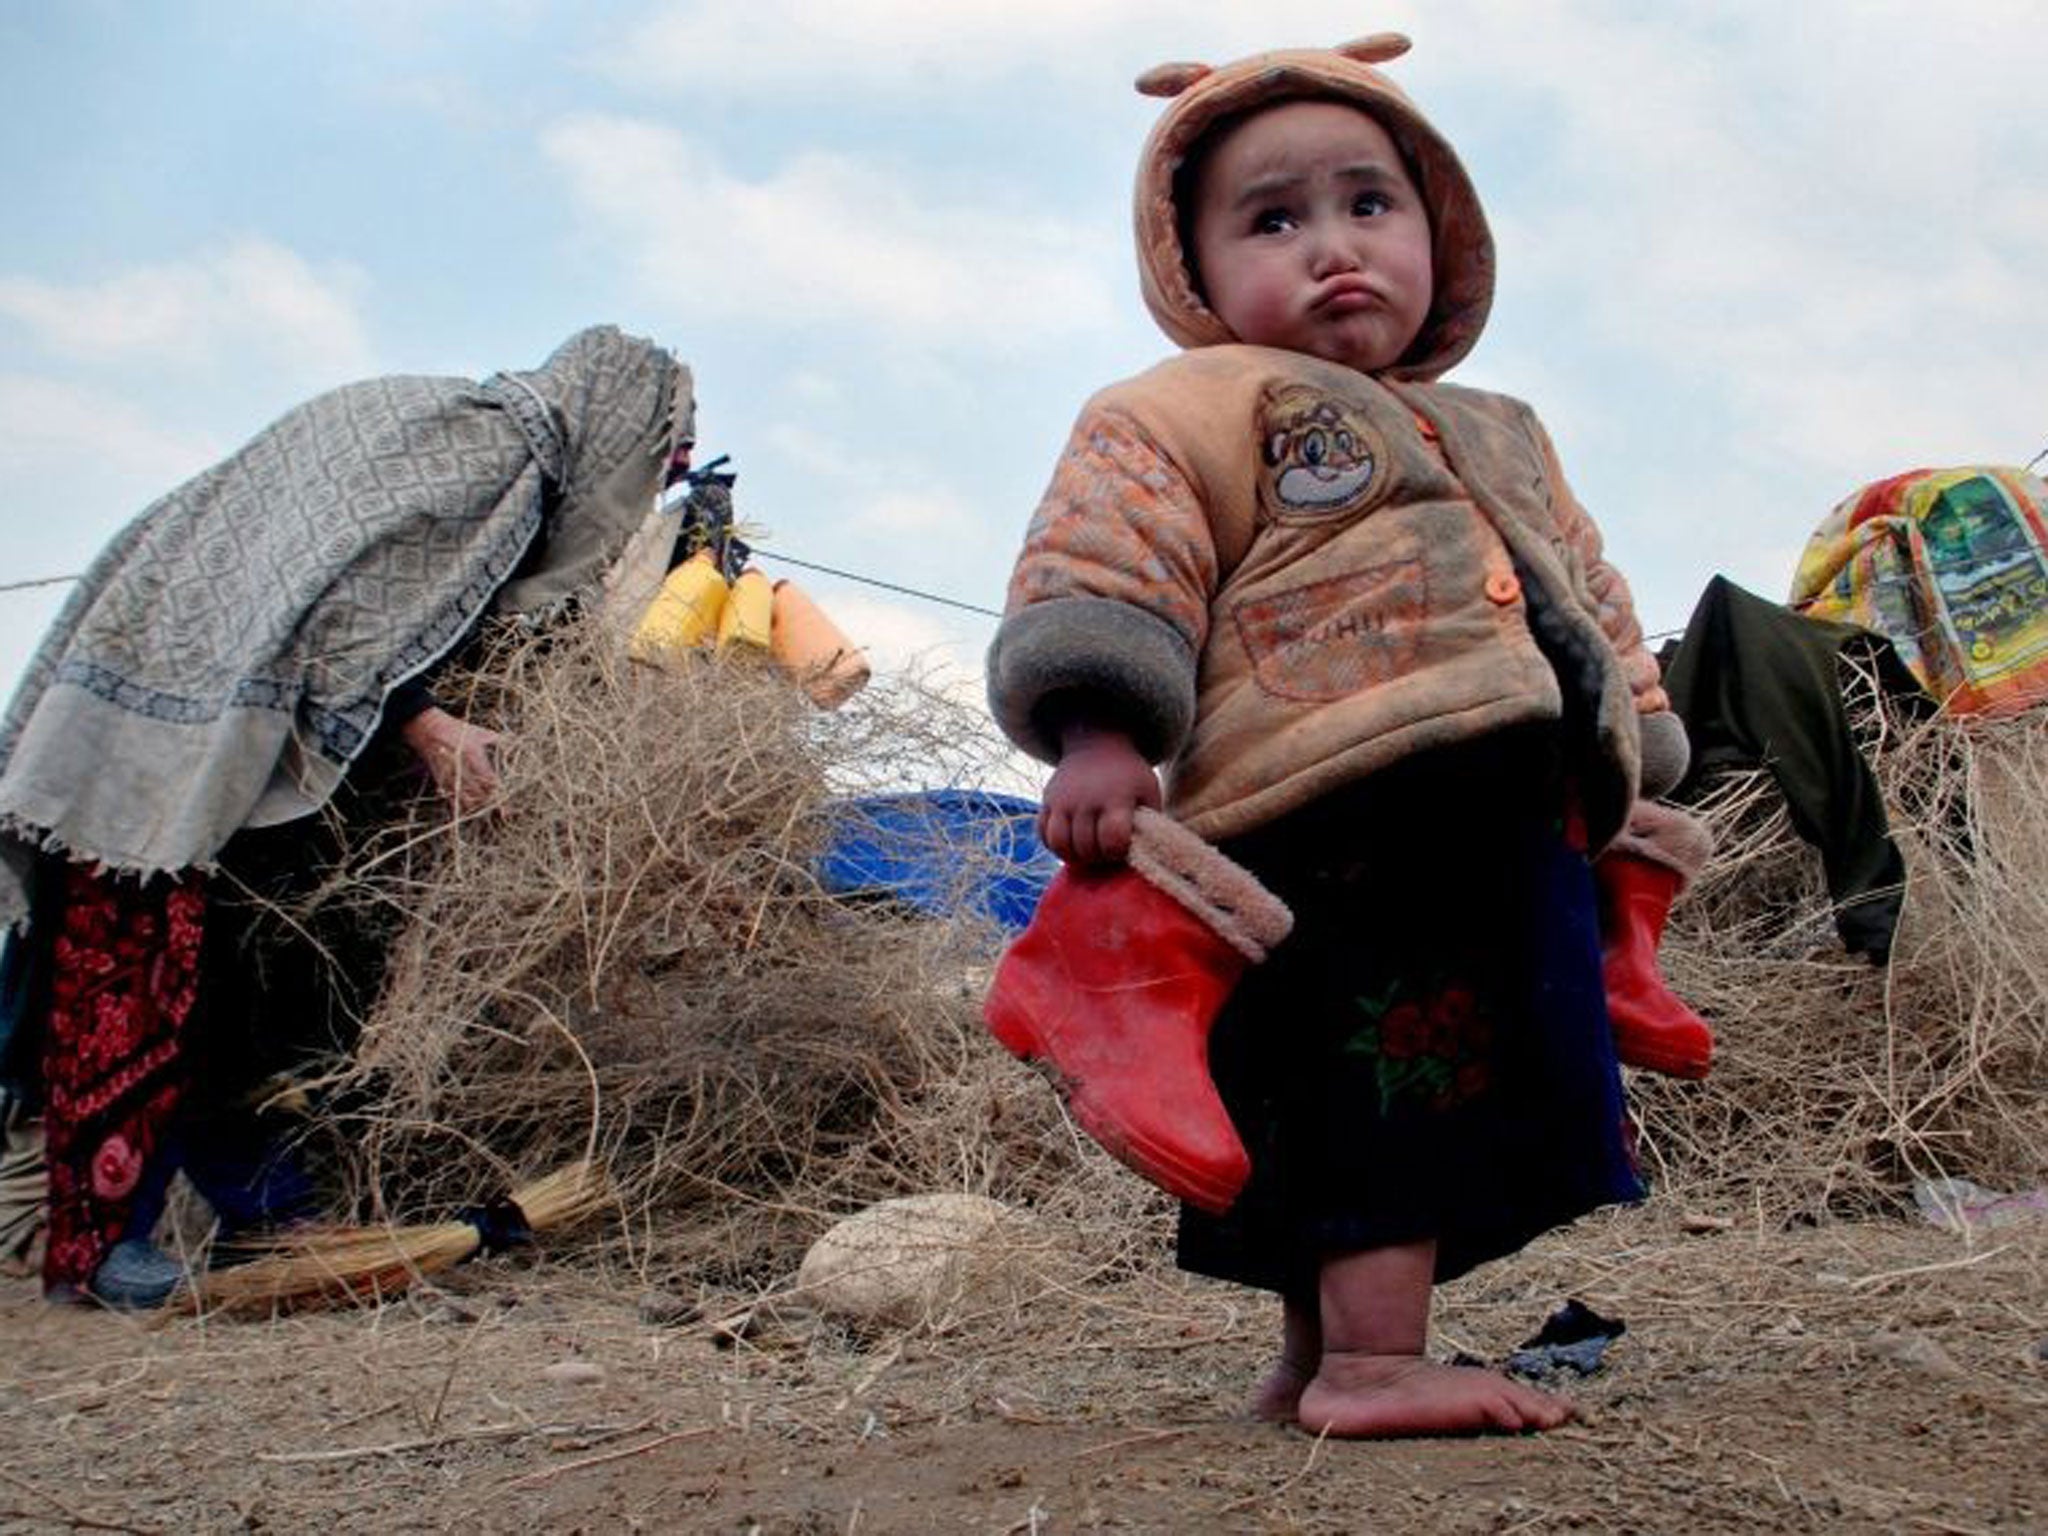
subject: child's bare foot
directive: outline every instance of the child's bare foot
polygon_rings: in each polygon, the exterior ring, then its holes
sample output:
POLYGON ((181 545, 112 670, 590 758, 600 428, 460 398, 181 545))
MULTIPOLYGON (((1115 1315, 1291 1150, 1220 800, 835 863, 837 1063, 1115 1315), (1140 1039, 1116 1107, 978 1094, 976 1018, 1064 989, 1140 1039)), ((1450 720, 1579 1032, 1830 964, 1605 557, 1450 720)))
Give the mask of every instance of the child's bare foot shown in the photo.
POLYGON ((1254 1392, 1250 1406, 1251 1415, 1258 1420, 1280 1423, 1297 1423, 1300 1401, 1313 1373, 1311 1368, 1283 1354, 1274 1364, 1254 1392))
POLYGON ((1300 1400, 1323 1354, 1323 1340, 1318 1303, 1314 1297, 1297 1295, 1284 1298, 1282 1342, 1278 1357, 1252 1396, 1250 1411, 1255 1418, 1269 1422, 1296 1423, 1300 1400))
POLYGON ((1572 1418, 1574 1407, 1564 1400, 1483 1369, 1440 1364, 1413 1355, 1375 1355, 1326 1352, 1316 1375, 1300 1392, 1297 1422, 1308 1432, 1353 1438, 1548 1430, 1572 1418))

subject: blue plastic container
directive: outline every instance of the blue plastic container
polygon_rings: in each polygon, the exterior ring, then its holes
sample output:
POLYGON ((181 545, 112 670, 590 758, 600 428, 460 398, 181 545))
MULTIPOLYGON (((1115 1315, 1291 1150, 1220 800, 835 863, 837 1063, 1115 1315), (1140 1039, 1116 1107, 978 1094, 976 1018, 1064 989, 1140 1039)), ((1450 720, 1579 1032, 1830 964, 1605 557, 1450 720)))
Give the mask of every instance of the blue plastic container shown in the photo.
POLYGON ((1025 798, 980 790, 946 789, 841 800, 831 807, 832 840, 815 868, 822 886, 837 896, 885 896, 932 917, 981 917, 1012 933, 1024 929, 1060 863, 1035 836, 1038 803, 1025 798))

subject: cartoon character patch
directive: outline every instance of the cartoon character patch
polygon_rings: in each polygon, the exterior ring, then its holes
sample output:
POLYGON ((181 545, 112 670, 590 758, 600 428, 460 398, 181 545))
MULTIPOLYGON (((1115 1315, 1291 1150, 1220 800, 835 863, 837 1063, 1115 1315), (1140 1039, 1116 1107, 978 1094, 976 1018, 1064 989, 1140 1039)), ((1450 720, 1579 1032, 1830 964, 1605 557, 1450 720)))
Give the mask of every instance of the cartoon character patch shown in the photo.
POLYGON ((1388 456, 1385 442, 1360 409, 1308 385, 1292 384, 1272 390, 1262 405, 1260 427, 1262 470, 1259 493, 1267 515, 1275 521, 1299 523, 1354 513, 1378 500, 1386 485, 1388 456))
POLYGON ((1428 583, 1422 561, 1408 558, 1242 603, 1233 616, 1262 691, 1278 698, 1321 703, 1345 698, 1410 671, 1417 657, 1428 608, 1428 583))

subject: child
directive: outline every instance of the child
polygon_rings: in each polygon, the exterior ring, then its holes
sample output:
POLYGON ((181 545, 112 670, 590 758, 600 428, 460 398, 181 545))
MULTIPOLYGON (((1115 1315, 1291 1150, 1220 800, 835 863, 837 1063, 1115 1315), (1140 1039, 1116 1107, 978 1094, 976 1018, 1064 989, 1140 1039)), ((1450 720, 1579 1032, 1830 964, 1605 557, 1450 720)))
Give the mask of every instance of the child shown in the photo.
POLYGON ((1375 65, 1406 51, 1406 39, 1384 35, 1340 47, 1149 71, 1139 89, 1172 98, 1140 163, 1136 215, 1144 297, 1183 353, 1088 403, 1028 531, 989 664, 991 706, 1011 738, 1056 766, 1044 794, 1041 835, 1067 863, 990 989, 990 1027, 1016 1054, 1050 1059, 1082 1124, 1113 1153, 1185 1199, 1178 1252, 1185 1268, 1278 1291, 1285 1307, 1281 1353, 1253 1406, 1314 1432, 1356 1436, 1553 1428, 1571 1415, 1567 1402, 1490 1372, 1425 1358, 1431 1286, 1602 1204, 1639 1198, 1602 994, 1599 921, 1586 859, 1622 829, 1634 800, 1676 783, 1687 754, 1631 608, 1533 413, 1518 401, 1433 382, 1474 343, 1492 298, 1493 248, 1474 190, 1453 151, 1375 65))

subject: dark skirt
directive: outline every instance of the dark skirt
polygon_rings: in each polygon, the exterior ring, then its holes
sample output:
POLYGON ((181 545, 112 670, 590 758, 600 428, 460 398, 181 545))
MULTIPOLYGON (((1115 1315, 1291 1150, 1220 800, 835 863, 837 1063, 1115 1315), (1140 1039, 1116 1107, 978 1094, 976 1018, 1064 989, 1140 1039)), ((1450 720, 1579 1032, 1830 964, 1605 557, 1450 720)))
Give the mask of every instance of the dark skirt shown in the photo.
POLYGON ((1365 1249, 1435 1239, 1439 1281, 1516 1250, 1544 1231, 1605 1205, 1641 1198, 1605 1004, 1595 895, 1552 730, 1520 729, 1414 757, 1223 847, 1293 908, 1297 927, 1265 964, 1248 972, 1219 1017, 1211 1039, 1211 1071, 1253 1160, 1250 1184, 1224 1217, 1183 1209, 1178 1260, 1187 1270, 1309 1298, 1324 1260, 1365 1249))

